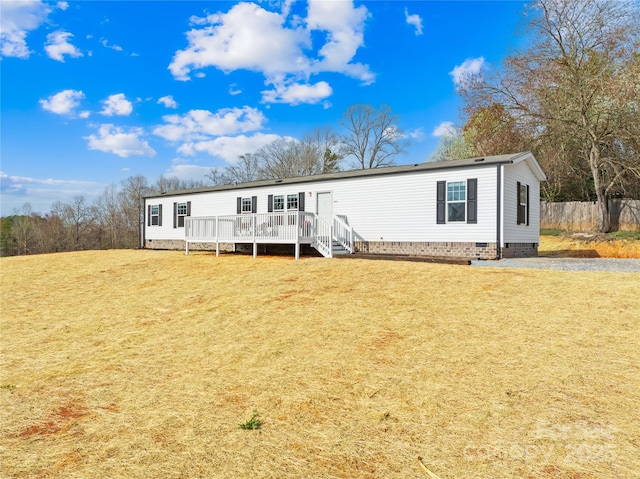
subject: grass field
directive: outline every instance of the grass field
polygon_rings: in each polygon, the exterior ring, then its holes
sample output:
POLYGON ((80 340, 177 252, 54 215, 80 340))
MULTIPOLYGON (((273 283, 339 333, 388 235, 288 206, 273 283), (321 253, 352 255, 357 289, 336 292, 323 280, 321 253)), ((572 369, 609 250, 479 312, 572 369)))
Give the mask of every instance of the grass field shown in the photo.
POLYGON ((454 266, 422 263, 306 258, 297 262, 288 257, 258 257, 153 251, 104 251, 1 258, 0 478, 428 478, 417 457, 440 479, 486 478, 579 479, 640 477, 640 274, 591 273, 454 266), (261 429, 241 429, 256 410, 262 423, 261 429))

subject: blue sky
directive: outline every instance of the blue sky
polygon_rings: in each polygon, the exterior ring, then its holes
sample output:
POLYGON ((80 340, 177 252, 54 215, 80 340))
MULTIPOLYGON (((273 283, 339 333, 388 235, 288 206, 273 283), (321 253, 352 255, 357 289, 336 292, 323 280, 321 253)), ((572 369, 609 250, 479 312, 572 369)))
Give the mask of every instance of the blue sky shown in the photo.
POLYGON ((2 215, 8 215, 28 201, 36 212, 47 213, 52 203, 82 195, 91 202, 107 185, 141 173, 152 183, 160 174, 201 179, 212 167, 224 168, 242 155, 280 137, 298 138, 315 128, 328 126, 339 133, 342 114, 353 103, 388 104, 399 117, 398 125, 412 142, 406 154, 396 157, 396 164, 426 162, 441 137, 460 121, 460 102, 455 85, 461 74, 492 70, 519 43, 518 27, 524 7, 522 2, 490 1, 360 1, 332 0, 243 2, 165 1, 46 2, 1 0, 0 4, 1 58, 0 176, 2 215))

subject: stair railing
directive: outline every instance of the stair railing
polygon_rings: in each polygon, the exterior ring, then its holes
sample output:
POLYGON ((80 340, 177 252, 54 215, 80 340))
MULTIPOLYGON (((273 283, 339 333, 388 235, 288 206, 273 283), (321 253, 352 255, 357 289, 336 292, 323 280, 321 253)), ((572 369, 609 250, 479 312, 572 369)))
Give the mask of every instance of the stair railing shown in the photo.
POLYGON ((348 224, 348 223, 338 216, 334 215, 333 218, 333 240, 337 241, 341 246, 351 254, 354 252, 353 237, 353 227, 348 224))

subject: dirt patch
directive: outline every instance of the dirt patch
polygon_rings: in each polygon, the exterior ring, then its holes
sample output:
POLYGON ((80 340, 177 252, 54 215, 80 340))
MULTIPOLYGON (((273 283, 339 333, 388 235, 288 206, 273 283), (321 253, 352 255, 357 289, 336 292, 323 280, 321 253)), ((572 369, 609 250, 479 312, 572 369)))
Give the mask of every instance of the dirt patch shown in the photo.
POLYGON ((640 240, 607 239, 601 235, 583 235, 543 236, 540 237, 539 256, 554 257, 595 258, 640 258, 640 240))

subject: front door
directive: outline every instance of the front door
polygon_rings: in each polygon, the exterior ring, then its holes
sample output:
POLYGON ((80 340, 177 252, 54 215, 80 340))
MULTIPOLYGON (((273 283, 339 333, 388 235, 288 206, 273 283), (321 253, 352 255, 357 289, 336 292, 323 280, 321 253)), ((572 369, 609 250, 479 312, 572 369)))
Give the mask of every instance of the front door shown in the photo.
POLYGON ((332 194, 331 192, 322 192, 317 194, 317 213, 320 218, 325 221, 327 225, 331 225, 333 212, 332 209, 333 205, 332 194))

